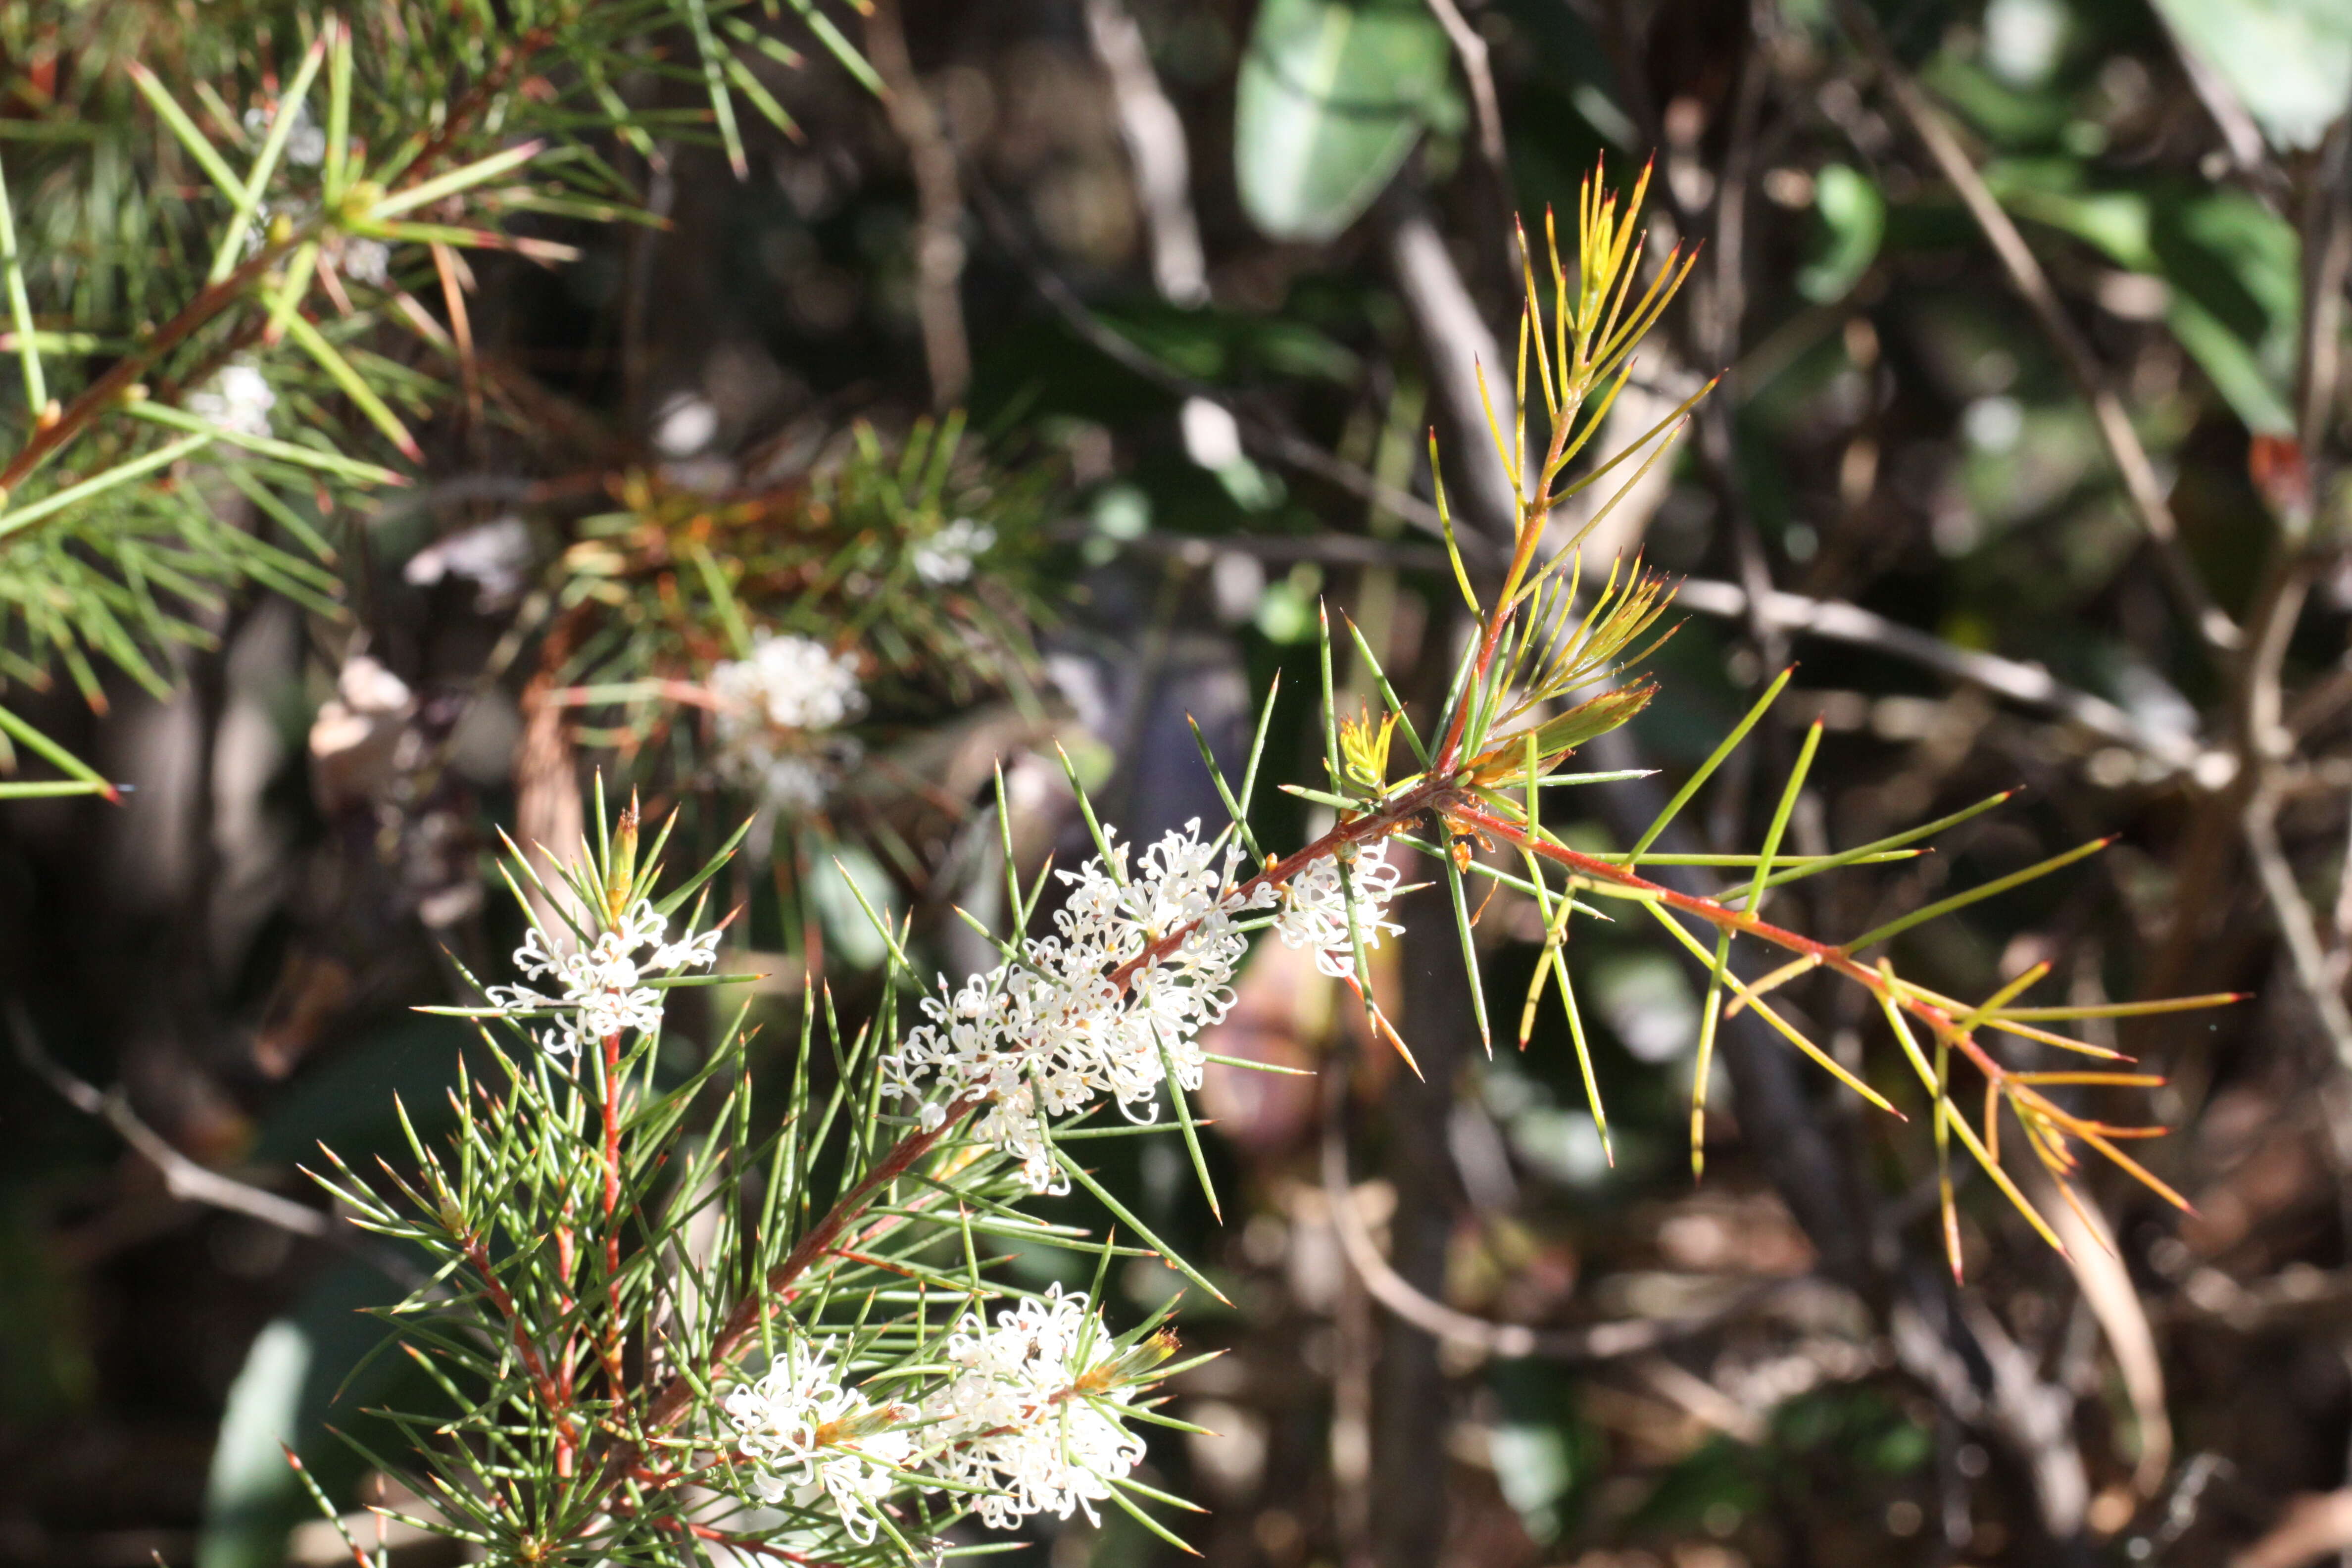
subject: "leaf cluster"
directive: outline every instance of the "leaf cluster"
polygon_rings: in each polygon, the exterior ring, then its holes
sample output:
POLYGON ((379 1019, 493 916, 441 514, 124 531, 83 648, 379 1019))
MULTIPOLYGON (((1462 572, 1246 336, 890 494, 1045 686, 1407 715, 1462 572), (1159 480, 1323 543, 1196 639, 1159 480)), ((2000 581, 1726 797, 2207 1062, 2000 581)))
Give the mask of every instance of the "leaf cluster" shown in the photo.
POLYGON ((856 647, 908 706, 966 702, 992 689, 1034 703, 1037 666, 1032 629, 1051 617, 1037 568, 1042 522, 1054 475, 1047 466, 1003 461, 968 435, 961 413, 918 421, 900 442, 889 443, 864 422, 853 426, 846 449, 803 478, 777 488, 708 495, 646 470, 627 471, 612 485, 618 509, 585 518, 558 567, 557 603, 579 628, 549 637, 549 678, 569 704, 614 714, 614 722, 583 729, 582 740, 636 752, 668 735, 677 693, 701 682, 719 661, 750 658, 756 631, 793 631, 835 647, 856 647), (954 549, 975 531, 986 542, 961 575, 937 582, 924 576, 928 552, 954 549))
MULTIPOLYGON (((227 597, 253 583, 330 615, 339 596, 337 539, 378 487, 407 483, 451 368, 473 374, 465 252, 508 252, 544 263, 573 255, 556 228, 646 216, 618 151, 658 162, 660 142, 714 137, 741 162, 736 97, 791 128, 746 58, 785 66, 800 58, 775 35, 777 9, 723 0, 376 5, 340 14, 236 2, 195 12, 85 2, 0 16, 0 282, 16 384, 0 402, 0 678, 38 688, 61 666, 87 700, 101 702, 100 660, 163 690, 178 647, 208 644, 227 597), (647 88, 678 76, 706 89, 707 107, 661 107, 647 88), (695 42, 690 61, 658 42, 675 28, 695 42)), ((793 0, 794 23, 870 81, 870 70, 813 0, 793 0)), ((109 787, 75 763, 75 788, 109 787)))
MULTIPOLYGON (((1706 387, 1628 446, 1565 479, 1632 373, 1633 353, 1688 274, 1689 260, 1670 253, 1637 288, 1644 240, 1634 226, 1649 176, 1645 171, 1623 205, 1591 179, 1579 204, 1576 254, 1565 260, 1548 214, 1546 276, 1528 263, 1517 384, 1522 411, 1535 391, 1550 423, 1545 445, 1529 447, 1522 412, 1507 433, 1487 400, 1495 458, 1510 479, 1516 502, 1510 559, 1496 587, 1482 598, 1445 518, 1454 577, 1476 624, 1427 745, 1360 634, 1355 649, 1381 700, 1381 711, 1342 722, 1332 700, 1330 632, 1323 635, 1327 768, 1339 794, 1297 791, 1337 809, 1348 853, 1394 836, 1435 858, 1447 882, 1482 1036, 1491 1046, 1471 902, 1465 878, 1476 875, 1534 900, 1545 935, 1518 1022, 1524 1049, 1544 992, 1557 988, 1604 1150, 1610 1135, 1567 951, 1576 916, 1600 917, 1596 900, 1634 906, 1654 918, 1707 975, 1691 1110, 1693 1170, 1703 1167, 1705 1098, 1721 1019, 1748 1009, 1790 1046, 1874 1107, 1899 1115, 1885 1093, 1826 1051, 1771 994, 1798 977, 1824 969, 1870 992, 1930 1102, 1950 1266, 1962 1268, 1948 1142, 1957 1135, 2001 1192, 2053 1247, 2058 1237, 2001 1164, 1999 1110, 2003 1106, 2069 1204, 2078 1144, 2094 1151, 2173 1204, 2184 1200, 2116 1145, 2163 1130, 2111 1124, 2065 1109, 2042 1086, 2145 1088, 2160 1080, 2132 1071, 2047 1072, 2012 1068, 1986 1046, 1987 1033, 2113 1060, 2117 1054, 2043 1028, 2042 1023, 2207 1007, 2236 999, 2223 994, 2076 1008, 2017 1008, 2016 998, 2048 972, 2044 964, 1976 1005, 1931 992, 1864 953, 1912 928, 2060 870, 2105 846, 2099 840, 1949 897, 1843 942, 1825 941, 1769 922, 1760 914, 1772 889, 1847 866, 1909 858, 1924 840, 2008 799, 2005 793, 1941 820, 1832 855, 1784 856, 1781 844, 1818 752, 1822 725, 1808 732, 1756 853, 1685 855, 1652 850, 1780 696, 1791 673, 1783 670, 1626 852, 1608 856, 1572 847, 1544 821, 1547 791, 1625 781, 1625 774, 1565 769, 1576 749, 1636 716, 1655 689, 1639 679, 1612 684, 1656 647, 1670 586, 1621 562, 1587 599, 1578 542, 1653 463, 1706 387), (1682 893, 1640 874, 1643 864, 1703 865, 1744 877, 1745 889, 1716 898, 1682 893), (1567 541, 1549 538, 1553 510, 1638 457, 1630 479, 1567 541), (1982 1079, 1985 1110, 1980 1136, 1951 1100, 1955 1056, 1982 1079), (1783 961, 1752 984, 1733 965, 1732 946, 1743 938, 1783 961), (1387 761, 1392 734, 1403 735, 1420 768, 1391 784, 1387 761)), ((1360 934, 1354 983, 1379 1018, 1360 934)))

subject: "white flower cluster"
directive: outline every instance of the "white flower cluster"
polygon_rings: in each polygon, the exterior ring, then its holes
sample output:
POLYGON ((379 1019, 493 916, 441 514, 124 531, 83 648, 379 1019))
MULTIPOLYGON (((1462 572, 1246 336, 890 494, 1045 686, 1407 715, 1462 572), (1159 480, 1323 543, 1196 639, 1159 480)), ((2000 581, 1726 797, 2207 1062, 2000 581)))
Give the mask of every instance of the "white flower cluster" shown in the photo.
POLYGON ((513 1016, 554 1016, 553 1025, 539 1036, 541 1045, 551 1054, 565 1055, 629 1029, 649 1034, 660 1026, 664 992, 644 983, 714 963, 719 930, 691 933, 676 942, 667 941, 667 919, 642 900, 616 929, 603 933, 590 949, 564 953, 551 952, 535 925, 513 957, 524 978, 560 980, 562 994, 550 996, 523 985, 492 985, 484 992, 492 1005, 513 1016))
POLYGON ((961 518, 952 521, 913 547, 909 557, 915 573, 927 585, 942 586, 965 581, 971 576, 976 558, 994 545, 997 536, 994 528, 970 519, 961 518))
POLYGON ((1223 1019, 1234 1002, 1231 976, 1247 944, 1232 917, 1273 897, 1268 889, 1244 901, 1231 897, 1239 847, 1202 842, 1197 819, 1147 849, 1130 870, 1128 845, 1114 843, 1109 867, 1099 858, 1059 876, 1075 889, 1053 918, 1056 934, 1023 941, 1021 960, 922 1003, 927 1017, 884 1061, 886 1091, 903 1099, 923 1098, 922 1124, 939 1127, 950 1103, 970 1095, 984 1101, 974 1135, 1022 1160, 1024 1178, 1033 1192, 1066 1191, 1068 1178, 1054 1163, 1045 1121, 1079 1111, 1108 1092, 1131 1121, 1156 1120, 1158 1090, 1171 1062, 1181 1088, 1198 1089, 1204 1062, 1195 1036, 1223 1019), (1108 977, 1163 938, 1189 926, 1174 949, 1137 969, 1122 990, 1108 977))
POLYGON ((713 669, 709 685, 721 702, 722 734, 731 720, 734 724, 758 723, 804 731, 834 728, 864 713, 866 705, 853 657, 833 655, 820 643, 800 635, 784 634, 759 636, 749 659, 721 662, 713 669))
POLYGON ((383 241, 367 237, 349 237, 341 243, 338 258, 340 268, 344 275, 357 281, 377 288, 389 287, 391 250, 383 241))
POLYGON ((938 1491, 938 1481, 953 1485, 991 1528, 1008 1529, 1034 1513, 1087 1514, 1146 1457, 1146 1444, 1122 1425, 1118 1409, 1132 1402, 1138 1384, 1121 1376, 1117 1342, 1083 1293, 1064 1293, 1057 1284, 1042 1299, 1025 1300, 1000 1312, 992 1328, 979 1312, 961 1320, 943 1348, 948 1376, 918 1407, 873 1402, 862 1390, 845 1385, 835 1361, 823 1347, 796 1342, 757 1379, 730 1389, 722 1399, 723 1436, 740 1460, 742 1485, 758 1500, 808 1508, 829 1496, 852 1540, 870 1544, 888 1496, 904 1487, 938 1491))
POLYGON ((1097 1523, 1093 1502, 1110 1498, 1113 1479, 1124 1478, 1145 1458, 1146 1446, 1105 1406, 1124 1405, 1133 1390, 1096 1373, 1115 1352, 1115 1342, 1082 1293, 1063 1294, 1056 1285, 1044 1300, 1028 1300, 1001 1312, 992 1330, 977 1313, 963 1320, 947 1345, 945 1359, 959 1370, 954 1379, 925 1404, 948 1442, 937 1463, 944 1479, 990 1489, 977 1496, 975 1510, 991 1528, 1006 1529, 1030 1514, 1050 1511, 1066 1520, 1080 1509, 1097 1523))
MULTIPOLYGON (((1326 975, 1344 980, 1355 974, 1354 947, 1349 921, 1348 890, 1336 858, 1318 860, 1286 886, 1275 931, 1288 948, 1313 950, 1318 969, 1326 975)), ((1401 870, 1386 859, 1387 843, 1359 853, 1348 868, 1355 897, 1354 931, 1368 950, 1379 947, 1382 933, 1402 934, 1402 926, 1384 918, 1386 907, 1397 889, 1401 870)))
POLYGON ((733 784, 756 791, 772 805, 796 811, 812 810, 822 802, 828 775, 824 753, 811 739, 864 714, 866 704, 852 655, 835 656, 814 639, 785 633, 757 637, 749 659, 723 661, 713 668, 708 685, 718 704, 716 722, 720 773, 733 784))
POLYGON ((208 382, 187 395, 187 411, 226 431, 258 437, 268 437, 271 432, 269 414, 278 398, 260 371, 249 360, 238 358, 223 366, 208 382))
POLYGON ((737 1448, 749 1466, 748 1485, 761 1501, 806 1507, 829 1494, 850 1536, 860 1544, 871 1543, 877 1532, 876 1513, 916 1456, 914 1436, 890 1425, 906 1412, 893 1406, 873 1406, 862 1391, 844 1386, 831 1360, 819 1349, 796 1342, 755 1382, 734 1388, 722 1402, 737 1448))
MULTIPOLYGON (((289 164, 316 167, 323 162, 327 147, 327 133, 317 122, 307 100, 297 104, 282 154, 289 164)), ((257 144, 268 134, 276 117, 275 110, 257 107, 247 109, 242 117, 243 129, 257 144)))

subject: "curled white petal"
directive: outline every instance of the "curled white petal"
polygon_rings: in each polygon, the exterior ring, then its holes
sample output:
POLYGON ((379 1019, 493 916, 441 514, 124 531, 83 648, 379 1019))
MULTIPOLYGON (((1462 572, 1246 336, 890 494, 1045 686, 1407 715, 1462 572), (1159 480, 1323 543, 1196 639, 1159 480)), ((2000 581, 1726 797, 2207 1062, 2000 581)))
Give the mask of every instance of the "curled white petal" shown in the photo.
POLYGON ((709 966, 715 962, 719 931, 689 932, 675 942, 667 941, 668 920, 642 900, 585 951, 557 952, 544 932, 534 925, 512 957, 517 971, 526 980, 561 983, 544 991, 522 985, 491 985, 484 993, 491 1005, 512 1016, 551 1017, 551 1026, 539 1033, 540 1044, 552 1054, 568 1055, 611 1036, 633 1032, 650 1034, 659 1029, 663 1010, 663 989, 645 983, 709 966))
POLYGON ((991 1528, 1007 1529, 1032 1513, 1049 1512, 1066 1520, 1077 1510, 1096 1521, 1094 1503, 1110 1498, 1113 1483, 1127 1477, 1146 1455, 1145 1444, 1119 1418, 1133 1390, 1093 1376, 1114 1353, 1114 1341, 1083 1293, 1065 1293, 1055 1285, 1044 1299, 1025 1300, 1000 1312, 993 1327, 977 1314, 965 1317, 949 1341, 943 1357, 957 1372, 925 1406, 946 1439, 934 1467, 945 1479, 988 1489, 974 1496, 974 1510, 991 1528))
POLYGON ((825 733, 864 715, 867 706, 854 657, 831 653, 823 644, 803 637, 785 634, 759 636, 748 659, 723 661, 713 668, 707 684, 717 704, 718 770, 729 783, 755 793, 771 807, 804 814, 821 805, 844 745, 826 742, 825 733))
POLYGON ((733 1388, 721 1402, 746 1487, 763 1502, 791 1501, 803 1508, 829 1495, 846 1531, 861 1545, 876 1539, 877 1511, 888 1495, 905 1483, 901 1474, 916 1458, 915 1439, 891 1425, 896 1411, 873 1405, 862 1391, 845 1385, 832 1359, 814 1346, 796 1342, 757 1380, 733 1388))
POLYGON ((1387 904, 1395 894, 1401 870, 1385 859, 1386 844, 1358 854, 1346 871, 1354 895, 1355 913, 1351 935, 1349 888, 1335 859, 1318 860, 1286 885, 1275 932, 1290 949, 1313 951, 1318 971, 1341 980, 1354 975, 1354 935, 1360 935, 1367 951, 1380 946, 1383 933, 1401 934, 1402 927, 1384 918, 1387 904))

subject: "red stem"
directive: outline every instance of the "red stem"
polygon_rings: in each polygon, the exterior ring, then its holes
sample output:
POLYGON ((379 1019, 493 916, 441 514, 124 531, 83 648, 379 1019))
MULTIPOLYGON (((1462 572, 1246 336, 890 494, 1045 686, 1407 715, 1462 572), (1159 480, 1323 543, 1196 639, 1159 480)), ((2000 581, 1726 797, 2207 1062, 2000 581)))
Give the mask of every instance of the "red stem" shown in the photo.
POLYGON ((268 268, 308 237, 307 230, 278 245, 267 246, 220 282, 207 287, 135 350, 119 360, 64 408, 57 421, 37 431, 0 473, 0 492, 14 491, 53 452, 69 442, 138 381, 142 374, 173 349, 236 301, 268 268))
POLYGON ((572 1456, 579 1447, 579 1434, 571 1420, 561 1384, 548 1366, 544 1357, 530 1339, 511 1295, 495 1275, 485 1242, 477 1235, 465 1242, 467 1259, 483 1282, 485 1293, 509 1325, 511 1343, 529 1377, 556 1422, 558 1474, 568 1478, 572 1472, 572 1456))
POLYGON ((612 1398, 618 1402, 624 1394, 623 1357, 625 1336, 620 1280, 620 1227, 617 1216, 621 1183, 619 1100, 622 1089, 619 1055, 620 1037, 616 1032, 603 1037, 604 1227, 604 1261, 608 1297, 608 1321, 600 1352, 612 1398))
MULTIPOLYGON (((37 431, 0 471, 0 496, 17 488, 54 452, 72 440, 173 348, 236 302, 275 263, 316 235, 321 224, 315 219, 280 243, 267 245, 219 283, 209 285, 131 352, 112 365, 62 410, 57 422, 37 431)), ((453 110, 438 132, 426 140, 405 171, 414 184, 445 155, 464 126, 514 74, 524 60, 551 40, 552 33, 543 26, 525 34, 453 110)))
POLYGON ((1465 802, 1450 808, 1449 816, 1461 825, 1535 853, 1591 879, 1641 892, 1669 907, 1697 916, 1717 927, 1748 935, 1808 958, 1884 996, 1890 994, 1896 1005, 1948 1038, 1989 1078, 1999 1080, 2008 1073, 1968 1035, 1955 1031, 1952 1015, 1898 988, 1890 988, 1877 970, 1853 958, 1845 948, 1810 938, 1708 898, 1683 893, 1638 875, 1625 867, 1531 837, 1521 826, 1465 802))

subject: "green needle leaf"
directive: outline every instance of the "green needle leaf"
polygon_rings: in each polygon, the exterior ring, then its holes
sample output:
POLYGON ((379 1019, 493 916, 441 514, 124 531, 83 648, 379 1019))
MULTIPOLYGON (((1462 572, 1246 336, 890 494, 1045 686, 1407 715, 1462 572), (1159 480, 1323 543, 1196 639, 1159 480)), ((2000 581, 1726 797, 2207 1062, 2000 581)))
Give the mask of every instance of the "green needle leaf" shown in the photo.
POLYGON ((286 325, 288 336, 320 365, 362 413, 411 461, 423 462, 424 453, 402 422, 376 391, 311 322, 298 311, 289 316, 286 325))
POLYGON ((1223 1305, 1232 1306, 1230 1300, 1182 1257, 1160 1239, 1089 1173, 1057 1149, 1053 1152, 1055 1162, 1076 1182, 1095 1196, 1114 1216, 1128 1226, 1170 1267, 1223 1305))
POLYGON ((2090 841, 2037 864, 1928 905, 1843 943, 1843 951, 1851 953, 1884 941, 1905 931, 2049 874, 2102 850, 2115 840, 2111 837, 2090 841))
POLYGON ((1745 913, 1758 914, 1763 892, 1788 823, 1819 746, 1824 728, 1823 721, 1817 718, 1809 731, 1777 806, 1758 859, 1756 873, 1743 906, 1745 913))
POLYGON ((1634 864, 1665 829, 1702 785, 1741 742, 1790 679, 1794 666, 1781 671, 1738 723, 1664 806, 1633 847, 1628 864, 1634 864))
POLYGON ((7 192, 5 171, 0 171, 0 275, 4 275, 10 317, 15 331, 26 392, 26 410, 37 418, 42 414, 48 401, 34 318, 25 280, 12 204, 7 192))

